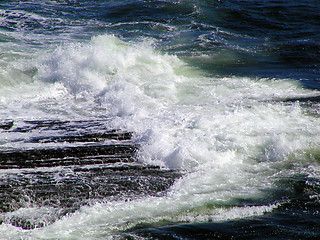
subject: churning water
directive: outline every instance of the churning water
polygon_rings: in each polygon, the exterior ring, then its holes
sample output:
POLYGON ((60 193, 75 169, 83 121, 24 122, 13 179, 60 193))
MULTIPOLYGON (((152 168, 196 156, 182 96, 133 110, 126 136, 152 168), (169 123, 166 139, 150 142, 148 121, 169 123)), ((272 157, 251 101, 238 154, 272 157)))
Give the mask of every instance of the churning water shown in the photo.
POLYGON ((0 6, 0 109, 1 123, 0 148, 2 152, 1 185, 9 201, 1 209, 0 239, 6 239, 259 239, 289 238, 308 239, 320 237, 319 197, 320 191, 320 126, 319 115, 320 5, 316 0, 290 1, 137 1, 34 0, 30 1, 1 1, 0 6), (106 163, 83 163, 76 172, 73 162, 49 166, 31 162, 47 158, 48 151, 79 156, 70 150, 83 151, 86 147, 94 145, 97 155, 106 155, 104 148, 114 146, 118 149, 120 144, 126 148, 124 159, 130 159, 128 169, 138 165, 137 170, 124 171, 115 183, 106 184, 112 173, 98 174, 89 179, 80 174, 106 163), (112 196, 73 196, 80 204, 66 210, 58 197, 59 204, 42 204, 33 199, 29 186, 49 176, 54 186, 77 175, 75 180, 64 192, 76 191, 72 184, 84 186, 98 191, 95 184, 102 184, 105 191, 114 191, 112 196), (4 165, 9 154, 15 162, 20 156, 19 165, 11 168, 4 165), (133 194, 129 194, 128 182, 139 179, 133 194), (104 135, 106 131, 115 131, 116 140, 104 135), (110 184, 117 185, 126 180, 125 188, 112 188, 110 184), (29 167, 23 165, 24 159, 32 155, 29 167), (86 137, 85 141, 74 140, 77 135, 86 137), (34 151, 42 153, 38 160, 34 151), (158 186, 161 191, 149 189, 158 186), (20 195, 13 197, 18 189, 20 195))

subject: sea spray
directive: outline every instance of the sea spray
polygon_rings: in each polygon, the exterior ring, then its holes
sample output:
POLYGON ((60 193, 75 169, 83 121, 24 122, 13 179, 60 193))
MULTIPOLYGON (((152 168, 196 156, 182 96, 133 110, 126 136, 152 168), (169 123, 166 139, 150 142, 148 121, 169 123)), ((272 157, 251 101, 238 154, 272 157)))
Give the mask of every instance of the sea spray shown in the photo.
POLYGON ((146 161, 162 161, 165 166, 176 168, 188 169, 193 166, 198 166, 200 159, 193 155, 199 155, 207 156, 204 162, 210 162, 210 157, 225 151, 234 151, 238 154, 253 146, 250 150, 256 151, 258 145, 264 146, 265 137, 269 136, 270 140, 295 135, 295 127, 299 132, 301 124, 296 125, 296 117, 310 128, 312 119, 302 113, 299 106, 274 103, 273 100, 284 99, 296 96, 313 96, 311 91, 301 89, 293 80, 278 80, 238 78, 219 78, 205 77, 197 70, 192 74, 189 66, 174 56, 165 55, 155 52, 150 45, 145 43, 133 45, 122 41, 111 35, 95 36, 89 44, 72 44, 58 49, 42 59, 37 77, 39 81, 43 81, 53 84, 61 83, 66 88, 68 93, 76 99, 84 99, 77 103, 81 107, 81 101, 98 106, 105 111, 102 115, 116 119, 110 123, 115 127, 128 129, 135 133, 138 141, 151 141, 141 145, 145 155, 140 156, 146 161), (190 162, 185 167, 180 161, 190 162), (156 147, 152 150, 152 140, 156 147), (281 133, 286 129, 286 133, 281 133), (151 153, 147 151, 157 151, 151 153))
MULTIPOLYGON (((152 219, 156 219, 157 224, 220 221, 261 215, 278 207, 286 197, 292 195, 292 188, 283 186, 280 196, 276 189, 281 178, 298 175, 302 172, 308 175, 319 166, 310 158, 309 164, 305 163, 306 159, 301 157, 301 152, 317 148, 319 143, 320 129, 317 123, 318 119, 304 112, 303 107, 296 103, 285 103, 278 100, 301 96, 314 96, 314 91, 301 88, 298 83, 290 79, 261 79, 245 77, 211 77, 197 69, 191 74, 193 68, 175 56, 156 52, 150 45, 126 43, 111 35, 93 37, 92 42, 79 44, 68 44, 32 61, 38 70, 30 83, 22 83, 21 96, 9 92, 16 88, 5 88, 2 103, 10 107, 11 116, 29 118, 40 117, 105 119, 106 128, 127 130, 133 132, 133 140, 139 147, 136 160, 141 163, 155 165, 184 172, 184 176, 175 182, 166 195, 158 197, 138 198, 131 201, 120 201, 102 202, 83 207, 79 211, 66 216, 49 226, 39 229, 22 232, 16 228, 17 233, 27 237, 45 239, 49 236, 60 238, 99 238, 136 228, 140 224, 154 224, 152 219), (21 109, 27 106, 27 110, 17 113, 21 109), (39 86, 43 86, 46 92, 41 91, 39 86)), ((4 223, 1 228, 9 228, 4 223)), ((3 146, 8 147, 10 142, 3 146)))

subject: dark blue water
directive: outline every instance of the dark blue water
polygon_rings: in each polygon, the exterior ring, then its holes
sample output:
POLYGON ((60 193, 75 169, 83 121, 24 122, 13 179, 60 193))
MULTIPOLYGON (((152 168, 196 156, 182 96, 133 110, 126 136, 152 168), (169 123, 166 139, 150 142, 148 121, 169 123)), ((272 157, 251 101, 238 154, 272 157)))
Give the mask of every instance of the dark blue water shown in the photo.
MULTIPOLYGON (((115 233, 118 238, 130 239, 320 239, 320 210, 319 139, 317 134, 319 122, 320 84, 320 2, 316 0, 282 1, 269 0, 153 1, 123 0, 119 1, 51 0, 32 0, 28 1, 0 1, 0 86, 3 90, 1 106, 1 119, 32 119, 41 111, 40 118, 89 118, 93 115, 118 119, 119 125, 132 131, 132 124, 143 115, 161 122, 171 118, 183 125, 183 116, 192 116, 189 125, 167 137, 174 125, 168 124, 163 138, 152 134, 139 127, 135 129, 143 144, 160 147, 156 154, 145 154, 140 161, 149 163, 149 158, 164 163, 165 167, 183 170, 190 174, 190 182, 194 181, 192 174, 201 170, 195 166, 205 165, 204 155, 212 154, 212 149, 219 153, 234 152, 249 162, 253 168, 237 175, 244 187, 242 192, 229 182, 222 188, 227 192, 238 191, 229 197, 212 195, 211 200, 202 201, 200 197, 183 206, 176 214, 189 216, 188 207, 193 210, 205 206, 205 212, 217 208, 234 208, 277 205, 261 214, 252 214, 221 218, 216 221, 207 214, 206 220, 182 220, 171 216, 155 222, 147 220, 115 233), (185 83, 182 88, 185 95, 172 104, 182 110, 177 114, 171 108, 158 120, 154 102, 146 103, 145 115, 141 114, 139 106, 150 98, 137 99, 136 95, 130 96, 129 102, 134 102, 134 106, 122 102, 134 88, 130 85, 129 91, 121 84, 129 78, 151 78, 153 84, 133 82, 154 97, 155 102, 163 101, 166 108, 173 94, 164 88, 170 84, 171 79, 153 93, 150 89, 158 83, 155 76, 166 76, 164 71, 151 76, 148 63, 163 64, 162 56, 173 56, 185 63, 189 76, 195 79, 206 78, 206 82, 185 83), (102 75, 100 60, 95 60, 85 46, 100 45, 91 39, 105 35, 114 37, 110 40, 105 40, 104 47, 114 44, 118 40, 132 46, 142 46, 146 42, 151 46, 153 58, 146 59, 137 52, 143 52, 143 46, 132 51, 140 62, 131 68, 138 69, 123 78, 121 71, 130 71, 125 62, 123 68, 114 67, 110 59, 110 75, 120 80, 118 85, 111 89, 105 88, 99 92, 94 88, 87 90, 91 78, 110 79, 102 75), (12 96, 36 89, 25 87, 39 82, 60 89, 59 82, 77 96, 73 107, 68 100, 55 96, 46 99, 35 94, 25 100, 10 100, 12 96), (207 131, 225 125, 227 120, 231 122, 220 130, 229 134, 228 129, 238 128, 224 138, 219 134, 208 137, 208 143, 183 144, 185 134, 196 135, 190 141, 201 138, 207 139, 207 131), (241 120, 233 122, 229 118, 221 119, 221 125, 207 120, 215 117, 202 107, 210 107, 211 102, 218 102, 217 108, 222 117, 234 114, 241 120), (260 183, 253 187, 263 193, 263 198, 250 193, 251 184, 255 178, 255 170, 260 183), (249 109, 260 104, 269 110, 257 114, 249 109), (167 142, 177 141, 176 148, 170 153, 166 153, 167 142), (74 77, 73 73, 88 67, 90 75, 80 74, 74 77), (223 97, 210 90, 212 85, 217 83, 223 97), (251 86, 241 87, 243 79, 249 79, 251 86), (87 95, 103 97, 91 101, 87 95), (184 165, 180 163, 180 159, 192 159, 184 165), (257 127, 247 134, 241 130, 254 128, 257 123, 257 127), (198 131, 186 132, 197 127, 202 130, 200 135, 198 131), (267 183, 272 182, 272 187, 263 185, 265 177, 267 183), (283 129, 287 122, 294 129, 283 129), (89 57, 87 62, 80 60, 84 55, 89 57), (280 85, 284 80, 295 84, 280 85), (187 150, 199 151, 199 156, 187 150), (236 140, 238 136, 243 137, 243 142, 236 140), (160 143, 151 142, 158 137, 160 143), (49 58, 39 60, 39 55, 49 58), (237 111, 249 111, 238 115, 237 111), (200 87, 194 94, 189 92, 200 87), (263 143, 256 139, 260 135, 263 143), (209 128, 201 129, 206 123, 209 128), (283 121, 283 127, 277 126, 283 121), (202 115, 206 116, 202 123, 202 115)), ((3 148, 23 148, 19 141, 11 145, 2 139, 3 148)), ((121 42, 119 53, 113 54, 116 64, 125 46, 121 42)), ((91 239, 105 239, 102 234, 96 236, 94 231, 91 239)), ((58 239, 64 239, 63 234, 59 237, 58 228, 53 228, 58 239)), ((184 75, 174 68, 174 77, 184 75)), ((170 60, 163 70, 176 63, 170 60)), ((11 228, 2 228, 9 237, 11 228)), ((41 239, 50 239, 48 230, 41 239)), ((17 230, 12 230, 12 236, 18 236, 17 230)), ((203 193, 200 186, 195 195, 203 193)), ((218 172, 213 171, 212 175, 220 176, 218 172)), ((207 185, 213 185, 211 177, 207 185)), ((118 219, 126 219, 121 213, 118 219)), ((122 58, 131 58, 129 53, 122 58)), ((201 184, 206 185, 206 177, 201 184)), ((220 190, 214 187, 212 192, 220 190)), ((128 211, 128 215, 136 213, 128 211)), ((149 152, 147 147, 142 150, 149 152)))
MULTIPOLYGON (((307 86, 318 88, 319 74, 319 3, 315 1, 169 1, 90 1, 26 1, 2 1, 1 6, 3 20, 0 27, 4 31, 18 31, 26 34, 35 34, 44 35, 44 44, 66 41, 62 36, 68 36, 69 40, 81 40, 90 39, 93 35, 111 33, 127 41, 143 38, 153 38, 157 47, 162 51, 178 55, 211 72, 222 75, 247 75, 260 77, 293 78, 300 80, 307 86), (212 57, 206 61, 195 59, 202 54, 212 56, 219 55, 219 60, 212 57)), ((42 43, 30 41, 33 48, 42 43)))

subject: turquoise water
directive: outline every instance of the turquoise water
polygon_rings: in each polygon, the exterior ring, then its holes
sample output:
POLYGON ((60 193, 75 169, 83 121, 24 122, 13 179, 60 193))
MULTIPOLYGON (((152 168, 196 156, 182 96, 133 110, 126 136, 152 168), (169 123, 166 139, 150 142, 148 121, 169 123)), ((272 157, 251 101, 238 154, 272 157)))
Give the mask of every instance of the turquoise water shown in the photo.
MULTIPOLYGON (((319 237, 319 149, 320 137, 319 110, 320 4, 316 1, 181 1, 1 1, 0 6, 0 120, 14 120, 18 127, 23 121, 46 120, 73 121, 101 121, 106 129, 119 129, 133 133, 132 140, 139 148, 135 161, 184 173, 163 196, 141 196, 132 200, 96 201, 62 217, 50 208, 31 206, 1 214, 0 239, 218 239, 288 239, 293 238, 306 239, 319 237), (45 213, 55 220, 35 229, 24 229, 11 223, 12 216, 35 219, 45 213)), ((23 139, 53 136, 56 132, 50 130, 27 133, 2 131, 0 137, 1 150, 41 148, 41 143, 31 144, 23 139)), ((1 176, 9 174, 11 170, 1 170, 1 176)), ((52 143, 52 147, 61 147, 60 143, 52 143)))

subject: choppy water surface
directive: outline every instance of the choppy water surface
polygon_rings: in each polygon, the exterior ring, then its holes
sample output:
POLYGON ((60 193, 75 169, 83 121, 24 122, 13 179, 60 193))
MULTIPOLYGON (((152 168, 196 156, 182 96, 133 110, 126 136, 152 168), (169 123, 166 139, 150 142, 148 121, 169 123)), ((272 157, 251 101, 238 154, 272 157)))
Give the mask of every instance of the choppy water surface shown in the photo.
POLYGON ((0 190, 2 194, 0 239, 268 239, 317 239, 320 235, 319 201, 320 187, 319 61, 320 57, 320 5, 316 0, 287 1, 79 1, 1 1, 0 7, 0 190))

